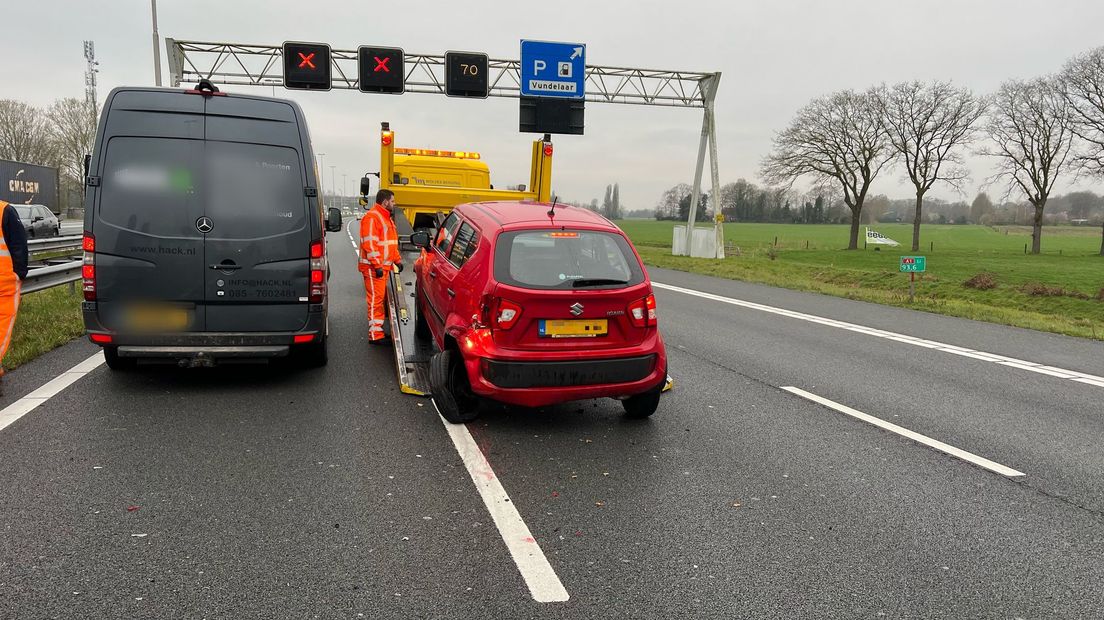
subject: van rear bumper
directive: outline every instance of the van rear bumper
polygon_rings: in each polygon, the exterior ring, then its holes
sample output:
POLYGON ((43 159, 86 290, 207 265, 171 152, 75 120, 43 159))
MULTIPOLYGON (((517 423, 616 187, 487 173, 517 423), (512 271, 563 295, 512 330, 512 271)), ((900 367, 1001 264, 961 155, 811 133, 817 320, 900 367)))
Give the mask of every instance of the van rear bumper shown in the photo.
POLYGON ((156 358, 184 359, 189 358, 211 358, 216 359, 239 358, 247 358, 251 359, 284 357, 288 355, 290 349, 289 345, 275 346, 144 346, 122 345, 117 347, 117 352, 120 357, 149 359, 156 358))

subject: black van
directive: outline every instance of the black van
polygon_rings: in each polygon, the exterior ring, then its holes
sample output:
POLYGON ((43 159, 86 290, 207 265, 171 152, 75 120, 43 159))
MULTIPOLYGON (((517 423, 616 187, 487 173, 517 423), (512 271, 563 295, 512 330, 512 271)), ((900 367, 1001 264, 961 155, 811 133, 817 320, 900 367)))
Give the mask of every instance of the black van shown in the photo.
POLYGON ((109 94, 100 119, 94 152, 88 160, 84 230, 83 317, 91 341, 103 347, 108 366, 115 370, 134 366, 139 359, 174 362, 184 366, 207 366, 226 361, 293 356, 308 366, 323 366, 327 360, 326 230, 341 230, 340 212, 332 208, 324 219, 318 195, 313 153, 304 114, 294 102, 272 98, 225 94, 204 80, 195 90, 118 87, 109 94))

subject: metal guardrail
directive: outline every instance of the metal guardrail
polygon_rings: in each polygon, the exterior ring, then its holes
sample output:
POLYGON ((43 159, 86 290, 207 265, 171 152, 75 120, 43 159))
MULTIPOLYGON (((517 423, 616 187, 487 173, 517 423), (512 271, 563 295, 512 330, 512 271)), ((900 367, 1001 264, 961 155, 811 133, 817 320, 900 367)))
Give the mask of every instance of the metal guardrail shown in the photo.
POLYGON ((61 236, 52 238, 38 239, 31 239, 27 241, 29 253, 33 256, 40 253, 52 252, 64 250, 80 250, 82 246, 82 236, 78 235, 74 236, 61 236))
POLYGON ((75 260, 66 263, 38 268, 29 270, 27 277, 22 282, 22 293, 26 294, 43 290, 68 283, 72 283, 81 280, 83 260, 75 260))

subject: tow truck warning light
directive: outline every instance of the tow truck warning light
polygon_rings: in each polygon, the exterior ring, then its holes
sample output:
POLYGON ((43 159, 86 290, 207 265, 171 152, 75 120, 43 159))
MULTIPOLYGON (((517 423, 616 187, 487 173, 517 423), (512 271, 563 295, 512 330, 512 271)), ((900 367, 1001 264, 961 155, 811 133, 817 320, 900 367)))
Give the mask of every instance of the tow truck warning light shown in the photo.
POLYGON ((327 91, 331 89, 331 51, 329 45, 318 43, 284 42, 283 50, 284 86, 289 89, 298 90, 316 90, 327 91))
POLYGON ((404 51, 400 48, 394 48, 367 46, 360 46, 358 50, 358 76, 359 80, 358 89, 363 92, 394 94, 402 94, 405 90, 405 80, 404 51))

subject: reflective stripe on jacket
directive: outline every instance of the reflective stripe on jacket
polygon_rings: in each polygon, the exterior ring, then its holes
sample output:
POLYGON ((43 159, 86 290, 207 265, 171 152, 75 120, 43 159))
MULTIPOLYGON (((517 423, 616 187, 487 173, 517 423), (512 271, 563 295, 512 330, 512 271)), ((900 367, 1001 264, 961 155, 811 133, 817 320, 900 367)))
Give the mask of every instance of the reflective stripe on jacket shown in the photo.
POLYGON ((377 203, 362 218, 360 224, 359 266, 360 270, 365 272, 379 268, 388 268, 402 259, 399 253, 397 232, 393 221, 387 209, 377 203))

